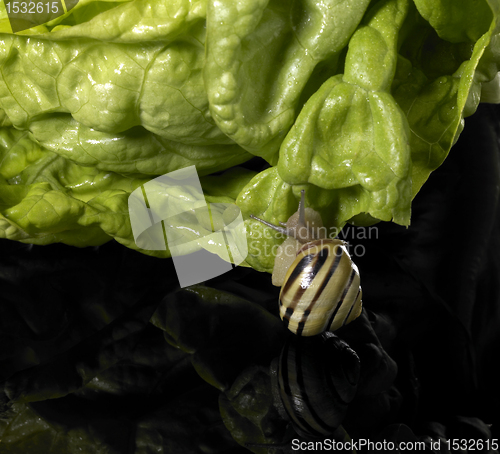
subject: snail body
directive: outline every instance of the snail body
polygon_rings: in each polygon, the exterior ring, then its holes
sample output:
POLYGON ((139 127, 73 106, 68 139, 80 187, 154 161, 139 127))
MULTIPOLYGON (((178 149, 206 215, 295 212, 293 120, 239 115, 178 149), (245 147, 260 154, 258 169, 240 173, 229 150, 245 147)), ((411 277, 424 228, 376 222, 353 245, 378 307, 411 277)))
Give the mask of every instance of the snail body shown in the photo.
POLYGON ((357 267, 351 260, 344 244, 341 240, 315 240, 302 247, 288 271, 281 289, 279 302, 280 308, 280 316, 290 330, 298 335, 307 336, 315 335, 325 331, 334 331, 353 320, 360 315, 362 309, 360 279, 357 267))
POLYGON ((282 350, 279 358, 275 359, 271 366, 271 374, 274 402, 281 416, 289 420, 297 434, 309 439, 322 438, 332 435, 341 425, 349 404, 355 396, 360 372, 359 358, 349 345, 332 333, 327 332, 313 338, 289 337, 282 350))
POLYGON ((273 285, 282 285, 279 300, 280 316, 290 331, 300 336, 313 336, 326 331, 334 331, 350 322, 359 316, 362 310, 362 293, 358 268, 351 259, 345 243, 338 239, 321 238, 320 234, 322 225, 320 215, 309 208, 313 222, 306 222, 306 210, 304 204, 304 192, 303 190, 297 213, 291 216, 288 222, 279 227, 255 217, 251 217, 289 237, 278 251, 273 272, 273 285))

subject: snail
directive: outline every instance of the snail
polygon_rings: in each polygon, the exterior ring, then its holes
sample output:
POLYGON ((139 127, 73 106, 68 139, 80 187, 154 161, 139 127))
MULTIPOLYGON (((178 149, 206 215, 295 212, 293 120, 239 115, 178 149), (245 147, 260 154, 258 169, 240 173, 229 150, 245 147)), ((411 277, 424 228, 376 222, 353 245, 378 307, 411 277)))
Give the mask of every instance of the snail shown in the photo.
MULTIPOLYGON (((277 444, 245 443, 247 448, 290 448, 290 443, 298 435, 305 440, 318 440, 328 437, 343 441, 347 435, 342 425, 349 404, 355 396, 360 375, 360 362, 357 354, 348 344, 330 331, 317 336, 309 337, 288 336, 279 356, 273 359, 270 366, 272 404, 282 420, 287 421, 293 432, 286 430, 287 441, 277 444)), ((285 449, 285 453, 293 450, 285 449)))
POLYGON ((300 336, 313 336, 326 331, 334 331, 351 322, 360 315, 362 308, 360 278, 358 269, 351 259, 344 241, 337 239, 329 239, 321 236, 322 224, 320 215, 310 208, 305 208, 305 193, 302 189, 298 211, 292 215, 287 222, 277 226, 250 214, 250 217, 279 232, 289 236, 277 251, 273 273, 273 284, 281 287, 279 299, 280 316, 290 331, 300 336))
POLYGON ((360 372, 359 358, 349 345, 331 332, 327 332, 312 338, 289 337, 282 350, 279 359, 275 359, 271 365, 271 376, 274 402, 281 416, 289 419, 297 433, 306 438, 323 438, 334 433, 342 423, 349 404, 355 395, 360 372))

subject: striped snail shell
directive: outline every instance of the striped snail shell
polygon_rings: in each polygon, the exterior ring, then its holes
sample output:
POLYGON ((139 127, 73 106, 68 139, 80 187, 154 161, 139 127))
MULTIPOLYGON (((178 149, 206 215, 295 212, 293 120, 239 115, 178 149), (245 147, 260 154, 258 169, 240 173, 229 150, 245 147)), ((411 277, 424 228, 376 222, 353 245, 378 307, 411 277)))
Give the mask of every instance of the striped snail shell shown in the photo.
POLYGON ((349 345, 332 333, 328 332, 308 339, 290 335, 282 350, 279 358, 275 358, 271 365, 271 374, 274 402, 281 416, 291 422, 294 429, 298 434, 306 438, 324 438, 334 433, 341 426, 349 404, 355 396, 360 372, 359 358, 349 345))
POLYGON ((358 269, 351 259, 345 243, 338 239, 318 238, 318 215, 315 211, 310 217, 317 216, 312 227, 306 221, 306 210, 304 204, 304 191, 302 191, 298 211, 285 223, 280 227, 251 215, 251 217, 276 230, 289 236, 287 247, 278 250, 273 271, 273 284, 282 286, 279 301, 281 318, 292 332, 300 336, 313 336, 326 331, 334 331, 352 321, 360 315, 362 310, 362 294, 358 269), (292 255, 286 249, 292 245, 292 255))

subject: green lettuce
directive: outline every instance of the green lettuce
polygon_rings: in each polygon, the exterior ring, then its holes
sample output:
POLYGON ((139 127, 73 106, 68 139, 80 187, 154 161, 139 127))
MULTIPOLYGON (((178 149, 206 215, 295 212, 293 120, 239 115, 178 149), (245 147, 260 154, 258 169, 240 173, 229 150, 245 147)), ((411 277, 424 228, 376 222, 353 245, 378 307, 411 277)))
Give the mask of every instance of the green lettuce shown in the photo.
MULTIPOLYGON (((80 0, 57 19, 14 34, 4 3, 0 4, 0 237, 35 244, 64 243, 80 247, 102 244, 112 239, 147 254, 168 258, 169 251, 146 251, 135 244, 128 213, 127 199, 134 190, 155 177, 195 164, 208 202, 237 203, 245 218, 249 249, 248 264, 261 271, 271 271, 278 239, 266 228, 249 218, 251 213, 273 223, 284 222, 297 208, 300 191, 305 188, 307 204, 320 212, 326 227, 336 233, 348 222, 358 224, 388 221, 410 225, 411 203, 433 170, 441 165, 464 127, 464 118, 474 113, 479 102, 500 100, 497 74, 500 51, 498 21, 500 9, 499 0, 458 1, 400 0, 306 0, 290 2, 276 0, 212 1, 114 1, 80 0)), ((206 247, 201 238, 197 247, 206 247)))

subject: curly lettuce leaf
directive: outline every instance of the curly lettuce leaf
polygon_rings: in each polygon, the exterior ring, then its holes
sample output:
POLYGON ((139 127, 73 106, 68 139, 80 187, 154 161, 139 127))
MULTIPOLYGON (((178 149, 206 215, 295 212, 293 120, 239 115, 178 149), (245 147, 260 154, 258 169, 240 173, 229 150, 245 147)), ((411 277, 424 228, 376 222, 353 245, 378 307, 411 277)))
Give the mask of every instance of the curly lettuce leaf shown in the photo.
MULTIPOLYGON (((309 1, 286 3, 275 1, 264 1, 247 0, 236 3, 229 1, 209 1, 207 16, 207 59, 204 70, 211 113, 220 129, 244 148, 254 154, 275 162, 278 149, 288 129, 292 126, 301 95, 316 66, 325 61, 329 61, 329 71, 335 71, 340 54, 362 17, 369 2, 365 0, 328 0, 323 2, 309 1)), ((315 80, 318 87, 321 78, 315 80)))
MULTIPOLYGON (((59 398, 75 392, 92 381, 98 374, 122 362, 133 363, 132 358, 140 355, 141 348, 140 342, 144 337, 144 329, 148 326, 149 320, 162 296, 158 290, 153 290, 143 296, 137 304, 93 335, 86 338, 67 351, 33 367, 19 371, 8 378, 3 385, 4 391, 10 403, 20 402, 24 403, 59 398)), ((157 354, 165 354, 165 349, 157 354)))
MULTIPOLYGON (((42 147, 30 138, 28 133, 11 128, 3 128, 0 132, 0 237, 42 245, 60 242, 78 247, 99 245, 113 239, 132 249, 160 257, 170 257, 170 251, 148 251, 140 248, 135 242, 129 215, 128 200, 131 193, 150 179, 140 174, 130 176, 99 169, 99 166, 80 165, 42 147)), ((206 200, 211 203, 216 202, 233 203, 242 186, 253 176, 254 172, 235 168, 225 174, 207 179, 206 200), (225 188, 224 194, 213 188, 225 188)), ((193 216, 187 230, 193 237, 186 254, 203 248, 217 252, 219 248, 211 244, 198 220, 193 216)))
MULTIPOLYGON (((130 248, 139 249, 132 235, 127 201, 129 194, 152 177, 194 165, 201 176, 233 167, 253 157, 219 130, 210 115, 202 71, 205 59, 205 3, 184 1, 172 2, 103 2, 83 1, 56 20, 15 35, 0 34, 0 120, 3 125, 15 127, 1 130, 5 139, 2 145, 1 220, 3 237, 39 244, 59 242, 77 246, 99 245, 113 238, 130 248)), ((187 253, 209 244, 202 237, 187 253)), ((142 251, 146 253, 167 257, 171 252, 142 251)), ((225 194, 224 202, 233 202, 236 196, 229 197, 225 194)), ((199 230, 194 229, 196 240, 203 236, 199 230)), ((243 178, 234 187, 241 187, 248 179, 243 178)), ((220 201, 221 197, 215 195, 212 200, 220 201)))
POLYGON ((281 146, 278 170, 280 177, 289 184, 313 184, 324 189, 337 189, 359 185, 370 195, 370 206, 364 209, 378 219, 391 220, 403 224, 409 223, 410 214, 411 164, 408 140, 408 125, 403 113, 389 92, 395 71, 398 32, 405 18, 408 7, 408 1, 388 1, 378 5, 369 13, 365 24, 361 25, 351 38, 345 64, 345 73, 328 80, 306 103, 293 127, 281 146))
MULTIPOLYGON (((332 77, 308 100, 281 146, 277 169, 255 177, 240 194, 238 202, 245 214, 253 214, 275 224, 286 220, 297 208, 300 190, 304 189, 311 194, 306 203, 320 212, 329 231, 335 234, 348 222, 389 220, 409 226, 411 202, 433 170, 441 165, 463 128, 464 118, 474 113, 480 100, 482 85, 496 77, 500 61, 498 53, 498 20, 500 8, 496 1, 489 2, 489 13, 482 17, 485 32, 478 40, 455 43, 444 41, 411 3, 392 0, 381 0, 373 5, 350 40, 343 73, 332 77), (283 204, 283 190, 287 195, 283 204)), ((268 229, 249 220, 247 229, 250 233, 248 262, 260 270, 272 271, 273 251, 281 240, 268 229)))
POLYGON ((116 172, 121 174, 144 175, 155 175, 167 173, 196 164, 197 173, 201 176, 220 171, 247 161, 252 156, 234 144, 221 145, 217 144, 197 145, 170 140, 148 131, 139 125, 120 133, 109 133, 83 125, 67 114, 32 121, 29 127, 31 137, 46 149, 83 166, 91 166, 99 170, 116 172))
POLYGON ((136 126, 142 126, 148 130, 165 138, 189 144, 227 144, 232 143, 215 125, 210 116, 202 74, 204 59, 204 43, 190 37, 195 33, 188 33, 189 41, 179 39, 167 45, 163 42, 113 43, 82 39, 78 41, 48 41, 45 36, 40 38, 11 35, 3 35, 0 56, 2 75, 0 79, 0 105, 14 126, 20 129, 27 129, 32 121, 49 114, 53 118, 55 113, 70 113, 74 119, 86 127, 109 133, 119 133, 136 126))
POLYGON ((279 354, 283 340, 287 333, 280 320, 255 303, 227 292, 199 285, 195 285, 171 294, 159 305, 150 322, 164 331, 165 339, 172 345, 192 355, 191 360, 196 371, 208 383, 221 390, 227 390, 249 362, 266 366, 274 356, 279 354), (259 326, 258 332, 253 328, 259 326))
MULTIPOLYGON (((50 39, 85 38, 93 38, 105 41, 128 42, 136 42, 148 39, 160 39, 174 36, 184 29, 185 25, 204 17, 206 13, 205 1, 178 0, 174 2, 160 2, 153 0, 143 0, 139 2, 131 0, 65 0, 67 12, 47 23, 19 32, 23 35, 44 35, 50 39), (116 22, 117 17, 122 19, 116 22)), ((13 33, 3 1, 0 5, 0 33, 13 33)))
POLYGON ((473 114, 476 110, 481 98, 482 84, 492 80, 497 76, 499 61, 497 41, 499 4, 490 1, 490 12, 494 14, 494 20, 488 22, 489 14, 482 18, 489 29, 473 44, 470 40, 457 43, 444 42, 437 36, 436 31, 427 27, 423 27, 416 15, 411 18, 414 35, 409 35, 402 45, 397 71, 393 87, 394 97, 407 116, 411 131, 410 144, 412 150, 413 170, 413 179, 412 198, 416 195, 429 176, 431 172, 441 165, 464 127, 464 118, 473 114), (426 52, 426 49, 438 49, 438 52, 426 52))
MULTIPOLYGON (((383 220, 409 226, 412 200, 430 175, 443 162, 463 128, 463 119, 474 112, 480 100, 498 100, 499 27, 499 0, 458 1, 398 0, 305 0, 289 3, 276 0, 212 1, 110 1, 82 0, 57 19, 12 35, 3 2, 0 7, 0 126, 25 131, 46 157, 21 169, 1 183, 3 237, 44 244, 60 241, 81 246, 99 244, 113 238, 134 249, 125 200, 134 183, 195 164, 201 177, 242 164, 256 154, 275 166, 256 175, 244 174, 229 197, 211 185, 206 195, 222 201, 237 200, 245 216, 253 214, 275 223, 285 221, 296 209, 300 190, 306 188, 308 205, 318 210, 332 235, 348 223, 371 223, 383 220), (75 184, 103 177, 103 182, 78 187, 88 195, 78 195, 75 184), (71 169, 68 183, 59 181, 60 168, 71 169), (101 189, 98 195, 91 191, 94 184, 101 189)), ((281 240, 247 219, 251 255, 247 261, 259 270, 272 270, 273 248, 281 240)))
POLYGON ((27 137, 27 133, 11 129, 3 129, 0 133, 0 188, 0 237, 42 244, 61 242, 77 246, 98 245, 110 240, 112 236, 124 238, 130 235, 127 231, 127 217, 122 208, 126 203, 128 193, 140 184, 140 180, 100 171, 91 167, 80 167, 55 154, 42 149, 27 137))
POLYGON ((432 26, 441 38, 451 42, 477 41, 483 34, 487 32, 493 17, 492 11, 490 5, 495 2, 484 0, 471 2, 466 0, 413 0, 419 12, 432 26))
MULTIPOLYGON (((125 452, 144 454, 153 452, 187 454, 198 452, 225 453, 229 452, 243 454, 247 451, 239 447, 222 423, 218 402, 219 391, 207 384, 199 383, 192 380, 186 383, 186 375, 171 363, 177 375, 170 382, 167 395, 149 395, 146 380, 141 384, 140 402, 132 396, 123 394, 109 400, 113 390, 108 390, 108 396, 83 398, 74 394, 61 398, 29 404, 17 403, 12 406, 8 419, 0 420, 0 434, 2 438, 2 454, 13 454, 23 452, 36 452, 40 454, 66 454, 70 452, 80 452, 100 454, 120 454, 125 452)), ((109 384, 102 380, 101 385, 109 384)))
MULTIPOLYGON (((238 448, 236 444, 222 423, 218 405, 218 390, 203 382, 197 375, 184 353, 166 344, 160 331, 150 325, 143 329, 135 345, 129 345, 128 361, 110 367, 75 392, 64 397, 29 403, 15 402, 0 422, 0 432, 2 439, 2 453, 35 452, 42 454, 62 454, 70 452, 117 453, 176 452, 182 454, 209 450, 214 453, 238 448)), ((64 386, 68 376, 54 374, 58 379, 55 388, 64 386)))

